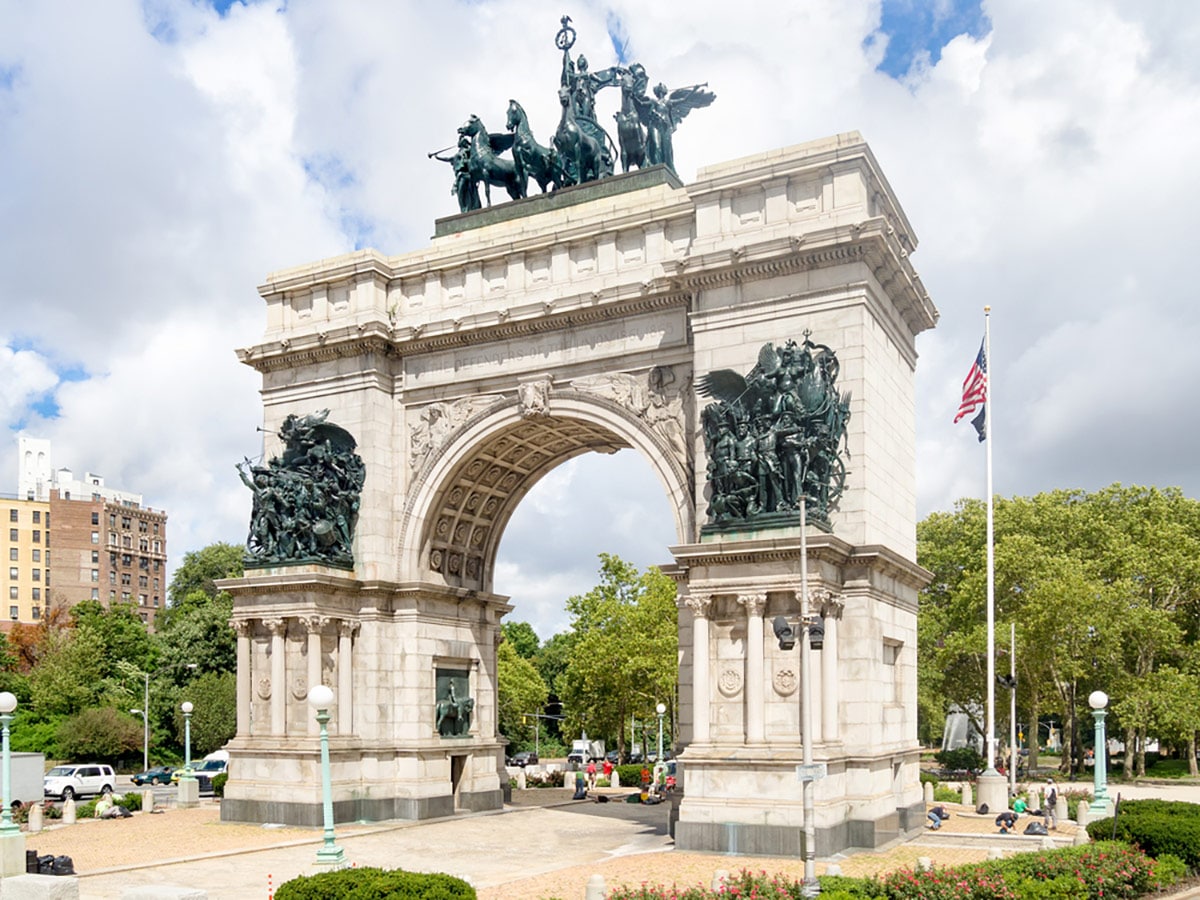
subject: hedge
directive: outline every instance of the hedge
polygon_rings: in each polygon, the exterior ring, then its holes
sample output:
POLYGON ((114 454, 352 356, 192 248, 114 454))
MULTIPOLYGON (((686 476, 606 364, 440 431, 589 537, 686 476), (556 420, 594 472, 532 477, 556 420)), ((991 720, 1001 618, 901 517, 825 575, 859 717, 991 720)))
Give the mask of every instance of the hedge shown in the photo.
MULTIPOLYGON (((1166 855, 1177 857, 1192 871, 1200 870, 1200 806, 1182 801, 1142 800, 1138 801, 1123 801, 1115 820, 1115 839, 1136 845, 1149 856, 1156 859, 1166 855)), ((1090 822, 1087 827, 1088 835, 1097 840, 1113 839, 1114 833, 1114 819, 1110 817, 1090 822)))
POLYGON ((298 877, 282 884, 274 893, 275 900, 475 900, 476 892, 467 882, 443 873, 426 874, 369 867, 345 869, 298 877))

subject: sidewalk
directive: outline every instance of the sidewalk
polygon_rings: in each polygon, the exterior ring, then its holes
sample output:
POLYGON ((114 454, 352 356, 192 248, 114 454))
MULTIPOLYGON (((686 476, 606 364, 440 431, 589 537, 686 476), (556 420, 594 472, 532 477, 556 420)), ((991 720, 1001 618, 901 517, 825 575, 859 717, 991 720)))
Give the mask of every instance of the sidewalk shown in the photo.
MULTIPOLYGON (((687 886, 711 883, 714 871, 765 870, 797 878, 803 876, 803 860, 726 856, 675 851, 665 829, 668 805, 622 810, 619 803, 572 802, 562 790, 521 791, 514 804, 500 811, 416 823, 404 822, 337 827, 337 841, 352 864, 444 872, 471 879, 482 900, 540 900, 548 897, 581 898, 590 875, 601 874, 609 886, 647 882, 687 886)), ((212 900, 264 900, 285 880, 311 872, 322 834, 316 830, 222 823, 215 803, 206 803, 198 809, 136 815, 126 820, 83 821, 27 836, 27 847, 39 852, 71 855, 80 874, 81 899, 118 900, 124 888, 139 885, 170 884, 204 888, 212 900)), ((1040 849, 1041 838, 997 834, 991 816, 977 816, 967 807, 942 804, 955 814, 938 830, 875 852, 859 852, 818 862, 818 875, 835 861, 845 875, 863 875, 914 865, 919 857, 929 857, 937 867, 985 859, 993 846, 1009 853, 1040 849)), ((1075 825, 1065 822, 1054 835, 1057 843, 1070 844, 1075 825)))

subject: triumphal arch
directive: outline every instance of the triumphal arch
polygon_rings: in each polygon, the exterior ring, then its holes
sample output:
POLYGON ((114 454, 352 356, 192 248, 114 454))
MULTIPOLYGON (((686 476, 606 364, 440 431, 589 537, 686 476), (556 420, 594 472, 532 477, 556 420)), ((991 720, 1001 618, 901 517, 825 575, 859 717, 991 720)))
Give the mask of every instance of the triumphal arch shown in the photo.
MULTIPOLYGON (((267 331, 239 357, 261 373, 266 445, 263 460, 240 467, 254 499, 245 578, 230 580, 238 642, 238 712, 223 819, 319 825, 322 807, 318 724, 304 698, 314 684, 333 688, 329 743, 335 820, 420 819, 501 806, 505 738, 497 732, 497 646, 510 600, 492 589, 497 551, 509 516, 539 478, 574 455, 632 448, 652 465, 673 512, 678 542, 664 551, 664 568, 679 585, 681 800, 675 834, 681 848, 799 854, 804 836, 801 723, 807 723, 810 761, 822 770, 809 798, 817 852, 878 845, 923 823, 916 734, 916 598, 928 575, 915 564, 914 340, 938 315, 909 260, 917 239, 867 143, 855 132, 709 166, 684 186, 673 172, 668 129, 653 130, 673 101, 675 122, 714 99, 702 86, 649 96, 641 67, 592 73, 572 57, 564 19, 561 128, 587 116, 596 91, 609 85, 622 91, 621 146, 589 161, 564 142, 541 194, 525 197, 536 159, 512 163, 519 185, 477 166, 499 147, 474 116, 463 126, 453 167, 460 212, 438 220, 429 246, 394 257, 366 250, 273 273, 259 289, 267 308, 267 331), (773 623, 794 623, 804 603, 824 632, 805 655, 778 640, 773 623), (518 199, 482 206, 478 187, 502 187, 518 199)), ((508 109, 515 156, 523 124, 514 100, 508 109)))

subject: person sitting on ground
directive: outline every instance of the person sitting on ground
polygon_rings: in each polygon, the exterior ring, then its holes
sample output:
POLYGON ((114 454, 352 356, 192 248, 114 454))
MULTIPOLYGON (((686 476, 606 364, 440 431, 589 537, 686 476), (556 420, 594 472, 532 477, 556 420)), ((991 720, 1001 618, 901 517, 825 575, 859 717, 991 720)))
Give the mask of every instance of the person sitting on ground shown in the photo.
POLYGON ((1004 834, 1010 833, 1015 827, 1016 821, 1018 817, 1016 813, 1010 810, 1006 810, 997 815, 995 820, 995 824, 999 829, 999 833, 1004 834))
POLYGON ((1013 804, 1013 812, 1017 814, 1018 816, 1026 812, 1027 806, 1025 799, 1018 795, 1013 804))
POLYGON ((935 830, 940 829, 942 819, 938 813, 938 808, 934 807, 928 811, 927 816, 929 820, 928 828, 935 830))

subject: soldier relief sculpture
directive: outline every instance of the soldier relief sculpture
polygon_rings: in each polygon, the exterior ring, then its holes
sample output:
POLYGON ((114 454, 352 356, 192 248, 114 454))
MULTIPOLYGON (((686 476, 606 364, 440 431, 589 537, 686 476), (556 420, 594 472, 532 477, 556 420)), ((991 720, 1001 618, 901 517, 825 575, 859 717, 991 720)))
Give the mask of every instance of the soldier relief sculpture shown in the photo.
POLYGON ((457 143, 427 156, 452 164, 455 177, 453 190, 462 213, 480 209, 479 189, 482 185, 487 205, 491 206, 491 187, 503 188, 512 200, 527 197, 529 179, 534 178, 543 193, 612 176, 619 158, 624 171, 662 164, 674 174, 673 133, 689 111, 709 106, 716 98, 704 83, 671 90, 662 82, 651 88, 645 68, 639 63, 591 72, 586 56, 570 57, 576 36, 569 16, 563 16, 554 44, 563 53, 558 99, 561 111, 558 125, 547 146, 535 140, 525 109, 515 100, 509 100, 506 125, 509 133, 489 132, 479 117, 473 113, 459 129, 457 143), (621 89, 621 108, 614 116, 620 147, 597 120, 595 105, 596 95, 608 86, 621 89), (511 159, 500 155, 511 150, 511 159))
POLYGON ((248 459, 236 466, 242 481, 254 493, 246 558, 247 566, 313 562, 344 568, 353 568, 352 541, 366 472, 361 458, 354 451, 357 443, 347 431, 327 421, 328 409, 301 417, 287 415, 278 433, 286 446, 282 457, 274 457, 265 465, 255 465, 248 459))
POLYGON ((729 369, 716 370, 700 378, 696 386, 700 395, 717 399, 701 411, 707 460, 709 530, 740 526, 757 527, 791 523, 802 502, 813 523, 829 528, 829 511, 836 506, 845 486, 846 468, 842 455, 850 413, 850 393, 837 390, 836 381, 840 367, 833 349, 811 341, 807 330, 802 345, 790 340, 778 348, 769 343, 760 348, 757 363, 745 377, 729 369))

